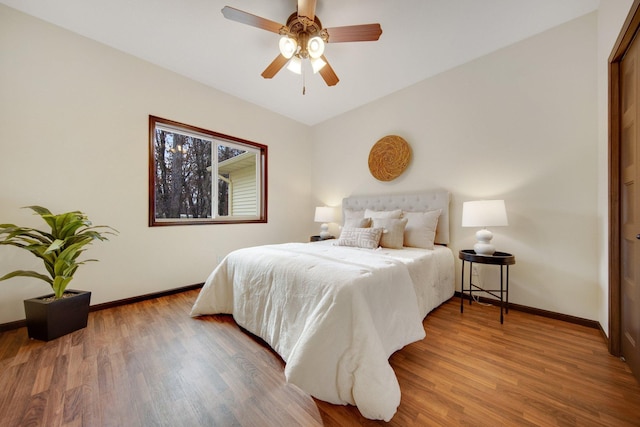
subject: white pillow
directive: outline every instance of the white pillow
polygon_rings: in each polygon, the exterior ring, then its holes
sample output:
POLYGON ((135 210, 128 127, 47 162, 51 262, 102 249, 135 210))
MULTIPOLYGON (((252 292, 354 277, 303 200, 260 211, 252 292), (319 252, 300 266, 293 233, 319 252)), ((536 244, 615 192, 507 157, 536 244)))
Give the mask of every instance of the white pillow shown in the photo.
POLYGON ((344 219, 359 218, 364 218, 364 210, 363 210, 344 209, 344 219))
POLYGON ((344 228, 369 228, 371 225, 371 218, 349 218, 344 220, 344 228))
POLYGON ((403 217, 407 219, 408 221, 404 231, 404 246, 411 247, 415 247, 429 249, 433 249, 438 219, 441 213, 441 209, 422 212, 403 212, 403 217))
POLYGON ((347 222, 353 219, 360 219, 364 218, 364 210, 343 209, 343 226, 346 226, 347 222))
POLYGON ((380 246, 387 248, 398 249, 402 249, 404 240, 404 232, 408 221, 406 218, 402 219, 384 218, 373 218, 373 228, 383 228, 383 233, 380 239, 380 246))
POLYGON ((364 210, 364 217, 369 218, 389 218, 400 219, 402 214, 402 210, 398 209, 389 211, 377 211, 369 209, 364 210))
POLYGON ((379 242, 383 231, 381 228, 343 228, 339 238, 334 244, 337 246, 344 246, 357 247, 371 249, 375 249, 379 246, 379 242))

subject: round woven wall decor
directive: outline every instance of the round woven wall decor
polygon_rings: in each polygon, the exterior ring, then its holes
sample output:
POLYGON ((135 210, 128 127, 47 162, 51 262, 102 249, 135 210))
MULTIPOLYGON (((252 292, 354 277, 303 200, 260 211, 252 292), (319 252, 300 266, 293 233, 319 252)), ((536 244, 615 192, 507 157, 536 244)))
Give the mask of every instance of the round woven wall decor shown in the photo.
POLYGON ((389 135, 382 138, 374 144, 369 154, 368 163, 371 174, 377 179, 381 181, 390 181, 401 175, 407 167, 411 156, 411 150, 409 144, 401 137, 394 135, 389 135))

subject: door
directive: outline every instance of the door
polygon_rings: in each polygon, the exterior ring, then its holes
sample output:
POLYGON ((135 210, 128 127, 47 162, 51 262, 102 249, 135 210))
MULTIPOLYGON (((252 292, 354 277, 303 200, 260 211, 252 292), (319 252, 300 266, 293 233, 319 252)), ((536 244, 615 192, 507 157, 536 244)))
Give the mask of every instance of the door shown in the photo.
POLYGON ((619 156, 620 234, 619 238, 620 244, 620 326, 621 354, 625 359, 636 377, 640 380, 640 161, 638 157, 640 150, 640 42, 636 36, 629 46, 620 64, 620 131, 619 156))

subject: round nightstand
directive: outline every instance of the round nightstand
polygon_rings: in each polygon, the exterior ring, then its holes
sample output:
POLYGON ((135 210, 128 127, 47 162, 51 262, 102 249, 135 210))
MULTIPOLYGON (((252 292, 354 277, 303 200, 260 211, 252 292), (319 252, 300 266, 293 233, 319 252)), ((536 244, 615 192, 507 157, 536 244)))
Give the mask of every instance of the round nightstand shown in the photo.
POLYGON ((492 255, 484 255, 476 254, 472 248, 459 251, 459 257, 462 261, 461 302, 461 314, 463 311, 463 302, 466 291, 469 295, 469 305, 473 300, 473 290, 487 293, 500 300, 500 322, 503 323, 503 311, 508 314, 508 309, 509 301, 508 297, 509 287, 509 266, 515 264, 515 258, 513 254, 502 252, 496 252, 492 255), (484 289, 472 283, 472 275, 473 263, 496 265, 500 266, 500 289, 484 289), (469 285, 468 291, 465 290, 464 280, 465 272, 465 262, 470 262, 469 285), (504 278, 504 267, 506 267, 506 281, 504 278))

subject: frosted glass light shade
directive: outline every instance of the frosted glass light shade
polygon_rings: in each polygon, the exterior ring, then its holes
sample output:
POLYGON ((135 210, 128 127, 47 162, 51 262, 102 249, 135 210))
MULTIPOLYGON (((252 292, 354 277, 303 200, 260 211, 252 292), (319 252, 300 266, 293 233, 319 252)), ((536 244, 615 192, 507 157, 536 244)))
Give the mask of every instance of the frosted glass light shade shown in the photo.
POLYGON ((319 58, 313 58, 310 60, 314 74, 321 70, 326 64, 326 63, 323 59, 319 58))
POLYGON ((490 243, 493 236, 492 232, 485 228, 489 226, 507 226, 508 224, 504 200, 487 200, 485 201, 472 201, 463 203, 462 222, 462 227, 483 227, 476 234, 477 243, 474 246, 474 250, 477 254, 486 255, 492 255, 495 251, 495 247, 490 243))
POLYGON ((294 57, 290 59, 288 64, 287 67, 288 70, 297 74, 301 74, 302 72, 302 62, 300 58, 296 56, 294 56, 294 57))
POLYGON ((321 37, 317 36, 310 38, 307 44, 307 50, 311 58, 320 58, 324 52, 325 46, 324 42, 321 37))
POLYGON ((279 42, 279 48, 280 52, 284 57, 288 59, 292 57, 295 53, 297 49, 298 45, 296 40, 287 36, 282 36, 279 42))

